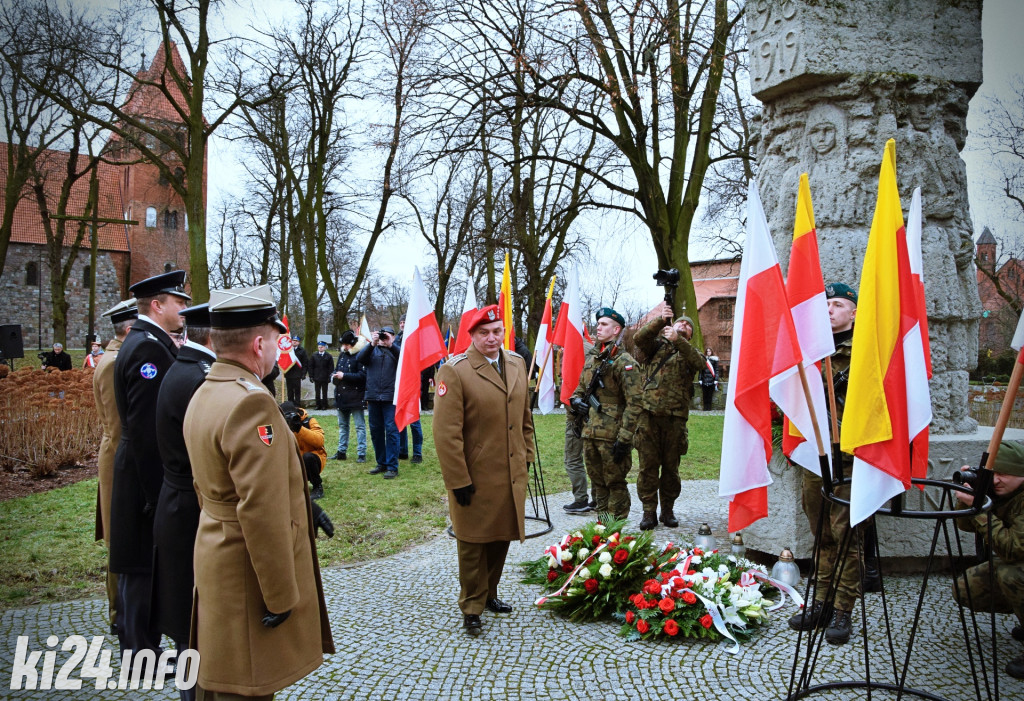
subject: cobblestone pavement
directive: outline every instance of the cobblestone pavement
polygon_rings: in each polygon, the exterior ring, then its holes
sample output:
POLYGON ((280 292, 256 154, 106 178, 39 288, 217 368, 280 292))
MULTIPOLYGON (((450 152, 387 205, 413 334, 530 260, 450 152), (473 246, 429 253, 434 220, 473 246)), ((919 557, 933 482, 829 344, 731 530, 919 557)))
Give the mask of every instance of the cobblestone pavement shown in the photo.
MULTIPOLYGON (((518 584, 520 569, 511 564, 540 556, 543 547, 587 518, 563 514, 561 506, 572 498, 566 493, 548 498, 555 527, 552 533, 512 546, 500 595, 516 607, 511 615, 484 614, 484 633, 475 639, 463 633, 458 609, 455 542, 445 535, 390 558, 324 571, 324 582, 337 649, 315 673, 278 694, 278 699, 742 699, 780 699, 786 696, 797 638, 784 621, 795 611, 791 606, 774 613, 772 624, 734 655, 718 644, 688 642, 622 642, 615 623, 574 624, 532 607, 538 590, 518 584)), ((174 691, 7 691, 17 635, 29 635, 29 649, 44 649, 46 636, 97 635, 104 633, 103 601, 95 599, 6 611, 0 621, 0 698, 109 698, 113 699, 176 698, 174 691)), ((975 698, 958 617, 949 604, 949 577, 936 577, 927 589, 908 685, 952 699, 975 698)), ((655 531, 661 542, 693 533, 702 521, 708 521, 717 535, 725 535, 726 506, 716 493, 716 481, 686 482, 676 512, 682 524, 680 529, 655 531)), ((821 647, 814 683, 864 678, 864 647, 859 623, 850 645, 821 647)), ((904 628, 912 615, 922 577, 905 577, 886 580, 887 598, 900 661, 907 637, 904 628)), ((893 681, 881 620, 881 595, 871 593, 866 600, 871 646, 871 675, 874 680, 893 681)), ((1001 699, 1024 699, 1024 684, 1000 672, 1006 661, 1024 650, 1010 635, 1012 616, 998 616, 997 643, 1000 653, 999 687, 1001 699)), ((866 699, 864 691, 822 691, 814 699, 866 699)), ((633 523, 640 519, 639 505, 634 496, 633 523)), ((116 651, 116 640, 107 635, 107 648, 116 651)), ((58 653, 57 669, 69 653, 58 653)), ((875 692, 875 698, 895 698, 891 694, 875 692)))

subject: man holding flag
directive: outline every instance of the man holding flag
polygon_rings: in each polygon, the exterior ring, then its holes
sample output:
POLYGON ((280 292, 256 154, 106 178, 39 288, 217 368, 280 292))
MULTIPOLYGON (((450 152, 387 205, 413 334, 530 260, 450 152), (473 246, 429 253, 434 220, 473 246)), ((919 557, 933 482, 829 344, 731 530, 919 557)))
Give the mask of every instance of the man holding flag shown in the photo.
MULTIPOLYGON (((820 526, 819 556, 816 573, 816 591, 814 604, 789 618, 791 629, 807 631, 826 624, 825 638, 831 644, 846 644, 852 632, 852 612, 861 592, 862 537, 851 537, 836 590, 833 612, 825 603, 835 570, 841 542, 851 528, 849 507, 834 503, 823 503, 823 484, 820 476, 805 470, 802 476, 802 505, 813 533, 819 533, 818 515, 825 520, 820 526)), ((853 330, 857 309, 858 296, 855 290, 845 283, 832 283, 825 286, 835 351, 831 358, 836 406, 836 421, 841 427, 846 396, 853 341, 853 330)), ((842 468, 846 476, 852 469, 853 456, 842 454, 842 468)), ((837 488, 836 492, 841 498, 849 499, 849 484, 837 488)))

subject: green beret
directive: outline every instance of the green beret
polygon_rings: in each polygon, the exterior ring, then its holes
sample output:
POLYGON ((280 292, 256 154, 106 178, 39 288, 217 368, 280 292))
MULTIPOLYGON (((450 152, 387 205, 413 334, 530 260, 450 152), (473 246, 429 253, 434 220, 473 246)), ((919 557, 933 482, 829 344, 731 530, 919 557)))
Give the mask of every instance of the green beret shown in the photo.
POLYGON ((990 468, 995 472, 1015 476, 1024 476, 1024 444, 1018 442, 1002 441, 999 446, 996 459, 990 468))
POLYGON ((596 320, 599 320, 604 317, 608 317, 624 328, 626 324, 624 317, 612 308, 608 307, 602 307, 595 313, 596 320))
POLYGON ((825 286, 826 295, 827 299, 836 298, 843 298, 852 301, 855 306, 858 302, 858 296, 856 291, 851 287, 844 283, 836 282, 838 283, 830 283, 825 286))
POLYGON ((685 315, 681 315, 672 323, 676 324, 682 321, 687 322, 692 328, 696 327, 693 321, 689 316, 685 315))

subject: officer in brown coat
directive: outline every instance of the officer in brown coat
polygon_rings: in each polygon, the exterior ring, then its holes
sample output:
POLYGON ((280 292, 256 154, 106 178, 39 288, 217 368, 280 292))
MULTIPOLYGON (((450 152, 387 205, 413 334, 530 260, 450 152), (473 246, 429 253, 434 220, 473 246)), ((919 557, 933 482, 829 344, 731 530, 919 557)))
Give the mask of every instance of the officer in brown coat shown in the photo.
POLYGON ((276 364, 278 335, 286 328, 278 319, 267 285, 256 287, 212 292, 210 302, 211 337, 218 356, 206 380, 195 393, 184 419, 185 438, 201 509, 194 556, 195 582, 191 646, 199 651, 198 698, 223 698, 224 694, 267 698, 318 668, 323 663, 323 653, 334 651, 317 561, 314 530, 303 465, 294 439, 273 397, 260 381, 276 364))
POLYGON ((480 617, 485 607, 495 613, 511 613, 512 607, 498 598, 497 589, 511 539, 525 539, 524 509, 529 462, 534 459, 533 430, 526 365, 520 355, 502 349, 504 327, 495 304, 481 309, 469 324, 472 343, 465 353, 453 357, 438 370, 435 394, 434 439, 445 485, 449 493, 449 509, 454 533, 458 543, 460 591, 459 603, 466 631, 475 634, 483 628, 480 617))
MULTIPOLYGON (((115 361, 122 343, 138 315, 135 297, 119 303, 101 315, 110 319, 113 325, 115 337, 108 343, 105 353, 99 357, 93 377, 93 389, 96 408, 102 428, 102 434, 98 455, 98 478, 95 535, 97 541, 102 539, 109 550, 111 497, 115 454, 121 436, 121 424, 114 393, 114 377, 115 361)), ((109 617, 112 632, 117 633, 118 594, 117 589, 117 574, 109 571, 109 558, 106 582, 109 617)))

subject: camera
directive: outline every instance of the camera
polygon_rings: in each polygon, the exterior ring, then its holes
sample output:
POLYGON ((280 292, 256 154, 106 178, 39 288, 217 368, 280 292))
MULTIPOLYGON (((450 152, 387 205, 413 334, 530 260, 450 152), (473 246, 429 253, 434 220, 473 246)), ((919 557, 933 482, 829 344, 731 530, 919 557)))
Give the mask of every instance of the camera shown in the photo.
POLYGON ((983 496, 993 496, 993 478, 994 474, 992 470, 975 467, 970 467, 965 470, 959 470, 953 473, 952 478, 952 482, 958 485, 970 487, 976 495, 983 496))
POLYGON ((674 268, 669 270, 660 269, 652 276, 658 286, 669 287, 674 287, 678 285, 680 278, 679 270, 674 268))
POLYGON ((291 431, 298 432, 302 425, 302 419, 298 412, 289 412, 284 414, 284 417, 291 431))
POLYGON ((44 352, 41 352, 37 353, 37 358, 41 360, 45 360, 47 355, 48 354, 44 352))
POLYGON ((382 329, 382 330, 378 331, 378 336, 383 339, 384 338, 388 338, 390 337, 390 333, 382 329))
POLYGON ((977 483, 979 469, 975 467, 972 467, 967 470, 958 470, 953 473, 952 480, 955 484, 973 487, 977 483))

